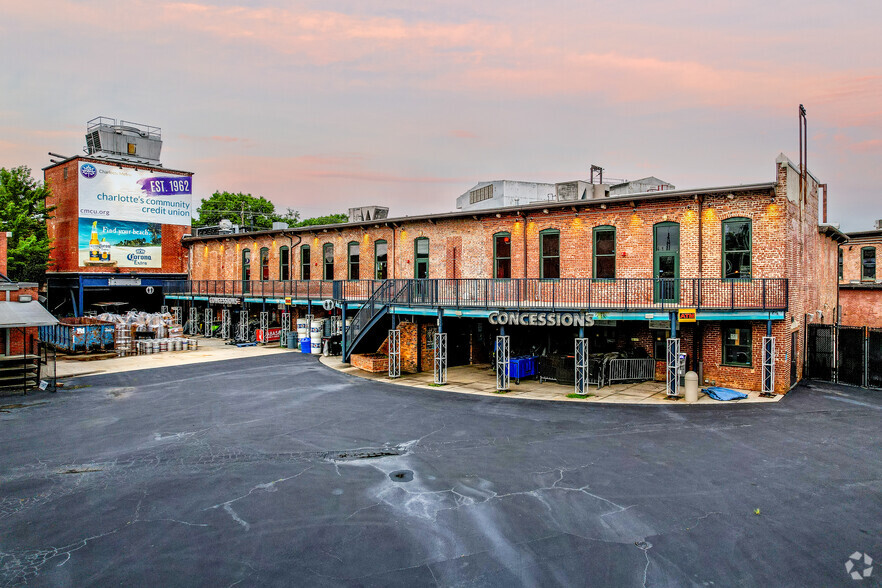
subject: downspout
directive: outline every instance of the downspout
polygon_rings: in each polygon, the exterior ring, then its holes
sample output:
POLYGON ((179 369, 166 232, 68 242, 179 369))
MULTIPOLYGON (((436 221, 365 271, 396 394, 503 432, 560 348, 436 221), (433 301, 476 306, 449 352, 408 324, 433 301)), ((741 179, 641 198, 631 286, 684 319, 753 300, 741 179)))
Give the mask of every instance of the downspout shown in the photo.
POLYGON ((522 216, 524 220, 523 235, 523 276, 526 281, 527 278, 527 270, 528 266, 527 259, 527 215, 522 216))
MULTIPOLYGON (((703 195, 697 195, 698 231, 698 263, 699 293, 702 285, 703 271, 703 234, 702 215, 703 195)), ((700 322, 696 322, 695 339, 693 343, 695 347, 695 361, 699 378, 699 385, 703 385, 703 326, 700 322)))

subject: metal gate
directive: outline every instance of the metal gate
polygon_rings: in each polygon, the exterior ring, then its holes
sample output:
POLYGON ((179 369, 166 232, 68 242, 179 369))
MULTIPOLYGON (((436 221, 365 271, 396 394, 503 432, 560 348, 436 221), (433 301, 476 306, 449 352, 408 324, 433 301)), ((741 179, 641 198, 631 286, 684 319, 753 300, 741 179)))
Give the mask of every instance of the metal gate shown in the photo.
POLYGON ((838 331, 838 359, 837 382, 858 386, 865 386, 866 358, 865 328, 861 327, 853 327, 839 326, 838 331))
POLYGON ((882 329, 868 329, 867 342, 867 386, 874 388, 882 388, 882 329))
POLYGON ((834 345, 835 325, 827 325, 809 324, 807 332, 807 360, 809 377, 833 382, 835 365, 834 345))
POLYGON ((809 325, 806 362, 808 366, 808 374, 811 378, 850 385, 874 388, 882 388, 882 329, 862 327, 823 325, 809 325))

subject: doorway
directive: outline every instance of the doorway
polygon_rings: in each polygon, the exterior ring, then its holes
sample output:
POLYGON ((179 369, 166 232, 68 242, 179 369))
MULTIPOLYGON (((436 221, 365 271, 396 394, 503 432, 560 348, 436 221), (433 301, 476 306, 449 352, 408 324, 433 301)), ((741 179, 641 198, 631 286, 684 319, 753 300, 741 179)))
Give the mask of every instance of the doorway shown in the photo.
POLYGON ((653 257, 654 271, 654 303, 679 303, 679 247, 680 243, 679 232, 679 224, 671 222, 664 222, 654 225, 654 253, 653 257))

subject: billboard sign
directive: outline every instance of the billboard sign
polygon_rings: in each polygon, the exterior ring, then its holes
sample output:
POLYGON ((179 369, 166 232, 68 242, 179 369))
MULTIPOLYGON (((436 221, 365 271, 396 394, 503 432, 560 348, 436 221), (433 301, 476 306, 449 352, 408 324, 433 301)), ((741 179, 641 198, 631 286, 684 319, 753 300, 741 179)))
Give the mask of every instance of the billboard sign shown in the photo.
POLYGON ((157 223, 147 223, 80 217, 78 229, 78 253, 80 267, 156 268, 162 268, 161 225, 157 223))
POLYGON ((92 162, 79 162, 78 193, 79 217, 87 218, 190 226, 192 215, 192 176, 173 175, 154 169, 139 170, 92 162))

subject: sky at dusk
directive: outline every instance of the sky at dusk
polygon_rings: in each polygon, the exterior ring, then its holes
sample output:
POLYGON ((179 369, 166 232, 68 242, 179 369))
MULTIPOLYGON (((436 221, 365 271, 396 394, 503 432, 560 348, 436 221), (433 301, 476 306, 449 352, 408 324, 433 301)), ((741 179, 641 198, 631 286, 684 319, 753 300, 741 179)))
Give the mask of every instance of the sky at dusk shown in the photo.
POLYGON ((162 127, 164 166, 192 171, 197 195, 204 198, 216 190, 249 192, 272 200, 280 211, 291 206, 307 218, 370 203, 388 206, 392 216, 453 211, 456 197, 479 181, 498 179, 551 182, 588 178, 591 163, 603 166, 607 177, 633 179, 654 175, 681 188, 773 181, 778 152, 798 161, 797 105, 804 104, 808 113, 810 171, 829 186, 829 218, 847 230, 867 230, 882 213, 882 5, 878 0, 823 1, 637 2, 450 0, 444 2, 348 1, 276 1, 0 0, 0 80, 0 166, 29 165, 40 178, 50 150, 67 156, 82 152, 86 120, 103 115, 162 127))

